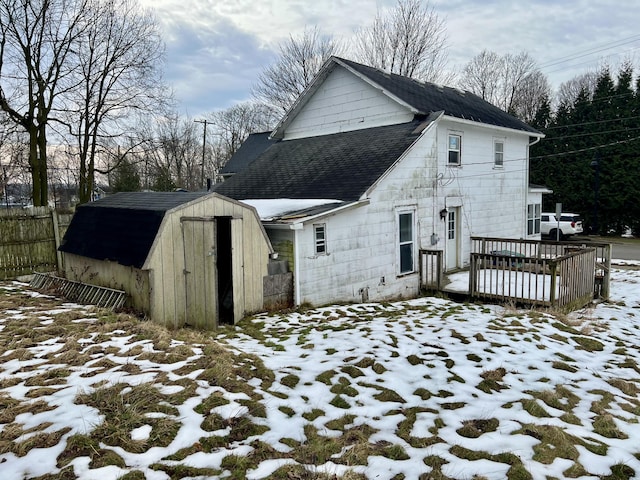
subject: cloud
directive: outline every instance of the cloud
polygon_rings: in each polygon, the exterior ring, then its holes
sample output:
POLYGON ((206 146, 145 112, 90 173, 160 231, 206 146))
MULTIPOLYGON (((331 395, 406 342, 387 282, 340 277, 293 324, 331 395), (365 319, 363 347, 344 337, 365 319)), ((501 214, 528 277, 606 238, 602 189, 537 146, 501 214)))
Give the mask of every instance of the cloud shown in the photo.
MULTIPOLYGON (((318 25, 321 32, 344 40, 348 46, 354 32, 372 21, 377 12, 393 8, 397 0, 259 0, 141 0, 143 4, 153 8, 163 28, 167 49, 166 77, 172 84, 178 98, 191 115, 230 106, 249 97, 251 87, 261 70, 275 59, 278 43, 293 35, 301 34, 307 26, 318 25)), ((450 69, 457 69, 486 48, 501 54, 527 51, 538 61, 554 86, 607 61, 614 66, 640 49, 640 38, 635 27, 640 21, 640 13, 635 0, 618 0, 614 6, 609 0, 575 0, 568 2, 553 0, 532 0, 528 2, 515 2, 511 0, 430 0, 437 14, 445 20, 449 41, 450 69), (639 39, 624 46, 614 43, 637 34, 639 39), (577 55, 590 49, 595 50, 584 57, 577 55), (610 47, 595 51, 598 45, 610 47)))
POLYGON ((251 86, 265 62, 273 59, 274 53, 260 45, 259 39, 238 29, 231 23, 224 19, 207 21, 201 17, 197 23, 194 18, 179 15, 164 18, 167 51, 165 80, 173 87, 176 97, 188 114, 195 115, 230 106, 240 101, 248 99, 251 86))

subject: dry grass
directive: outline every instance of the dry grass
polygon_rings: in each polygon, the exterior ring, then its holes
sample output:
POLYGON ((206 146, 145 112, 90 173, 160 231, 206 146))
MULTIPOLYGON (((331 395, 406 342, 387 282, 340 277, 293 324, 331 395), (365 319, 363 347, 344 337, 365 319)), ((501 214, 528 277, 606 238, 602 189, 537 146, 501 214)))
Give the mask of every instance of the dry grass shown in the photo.
MULTIPOLYGON (((513 366, 480 370, 492 360, 492 349, 505 349, 504 341, 490 332, 503 330, 523 344, 544 346, 545 341, 562 342, 561 353, 550 353, 546 361, 568 379, 581 371, 580 356, 605 351, 590 318, 579 321, 563 316, 532 315, 529 323, 522 312, 507 308, 481 333, 467 334, 460 306, 442 307, 442 315, 457 326, 441 336, 468 349, 462 356, 430 341, 414 353, 401 351, 401 340, 393 334, 385 338, 386 349, 409 369, 424 369, 416 384, 401 395, 383 383, 389 364, 373 347, 347 354, 340 365, 332 364, 314 378, 293 362, 276 372, 269 371, 257 356, 229 349, 208 333, 185 329, 173 331, 126 314, 90 309, 63 311, 42 318, 42 309, 62 309, 61 302, 13 293, 9 296, 0 289, 0 312, 20 309, 21 318, 5 319, 0 330, 0 356, 3 362, 23 362, 15 375, 0 379, 0 454, 28 455, 32 450, 62 444, 55 463, 59 470, 39 479, 76 479, 73 460, 86 457, 90 470, 112 465, 128 471, 122 478, 133 480, 145 478, 144 472, 127 466, 122 451, 142 455, 171 444, 179 436, 185 409, 200 417, 195 424, 202 430, 191 444, 177 448, 149 467, 172 478, 198 477, 244 479, 266 459, 292 462, 274 470, 269 479, 365 479, 350 468, 368 465, 375 456, 399 465, 410 458, 407 450, 424 449, 424 480, 445 479, 451 456, 471 462, 482 460, 502 464, 509 480, 533 478, 522 460, 515 453, 494 453, 467 446, 509 428, 508 434, 534 438, 532 462, 549 465, 560 459, 571 462, 563 477, 594 476, 581 464, 578 446, 605 458, 609 449, 602 439, 622 440, 628 438, 633 415, 640 416, 639 381, 625 374, 639 370, 635 348, 621 341, 615 369, 628 369, 617 377, 605 377, 611 391, 591 390, 591 417, 585 422, 575 414, 580 401, 576 380, 567 380, 567 385, 554 385, 549 378, 539 378, 546 388, 531 387, 504 404, 504 409, 521 409, 529 413, 520 428, 506 427, 495 412, 468 413, 474 402, 460 401, 460 384, 480 401, 497 398, 520 380, 513 366), (90 383, 75 399, 78 408, 92 407, 100 419, 83 434, 45 422, 28 429, 20 416, 51 412, 56 407, 52 399, 75 374, 90 383), (380 432, 360 419, 365 391, 370 402, 375 401, 379 417, 396 423, 395 432, 380 432), (265 440, 274 414, 302 428, 277 442, 265 440), (306 387, 321 388, 332 394, 324 405, 308 394, 305 409, 287 399, 306 387), (200 453, 220 455, 220 465, 195 468, 183 460, 200 453), (477 370, 481 383, 463 386, 464 367, 477 370), (339 465, 341 474, 314 471, 313 465, 339 465), (25 389, 25 399, 17 399, 9 393, 16 386, 25 389), (461 443, 447 445, 444 439, 451 435, 453 426, 461 443), (435 446, 449 449, 447 460, 432 453, 435 446), (133 438, 132 431, 146 427, 149 435, 133 438), (580 427, 592 436, 578 437, 570 427, 580 427), (132 383, 126 378, 139 375, 141 380, 132 383), (245 447, 244 454, 233 454, 237 447, 245 447), (545 338, 542 327, 554 332, 545 338)), ((250 335, 276 353, 290 340, 304 348, 312 348, 311 337, 319 332, 327 338, 334 332, 358 327, 360 336, 368 336, 372 313, 357 305, 320 313, 321 321, 296 330, 285 323, 267 330, 262 319, 245 319, 241 328, 224 331, 223 336, 250 335)), ((425 325, 408 321, 404 310, 388 305, 377 305, 374 311, 392 326, 400 322, 412 341, 425 325)), ((617 464, 603 480, 630 479, 637 473, 627 465, 617 464)), ((343 353, 333 348, 326 356, 334 358, 343 353)), ((465 478, 483 479, 479 474, 465 478)))

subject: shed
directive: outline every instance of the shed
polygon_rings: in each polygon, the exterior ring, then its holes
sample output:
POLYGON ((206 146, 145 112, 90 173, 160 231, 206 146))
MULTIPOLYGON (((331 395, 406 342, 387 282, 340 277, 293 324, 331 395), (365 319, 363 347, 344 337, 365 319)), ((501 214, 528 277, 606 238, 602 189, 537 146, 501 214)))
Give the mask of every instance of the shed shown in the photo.
POLYGON ((272 248, 255 210, 250 206, 215 193, 159 192, 128 192, 113 195, 78 207, 60 247, 63 253, 65 273, 68 279, 123 290, 129 295, 128 304, 136 310, 149 316, 152 320, 171 328, 190 326, 211 329, 222 323, 235 323, 248 313, 262 310, 264 304, 263 279, 268 273, 268 264, 272 248))

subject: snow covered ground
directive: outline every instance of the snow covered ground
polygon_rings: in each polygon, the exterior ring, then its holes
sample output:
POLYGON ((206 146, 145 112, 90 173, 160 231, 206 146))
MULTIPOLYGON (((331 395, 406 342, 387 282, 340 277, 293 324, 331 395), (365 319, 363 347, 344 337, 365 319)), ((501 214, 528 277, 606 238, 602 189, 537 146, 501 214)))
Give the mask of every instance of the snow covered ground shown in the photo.
POLYGON ((119 316, 43 297, 19 283, 0 284, 0 407, 0 469, 1 479, 46 478, 49 473, 84 479, 115 479, 127 474, 149 479, 190 478, 349 478, 393 479, 442 478, 462 479, 633 478, 640 470, 640 270, 617 269, 612 273, 612 300, 565 316, 530 310, 520 311, 489 305, 462 304, 431 297, 391 303, 332 306, 285 314, 258 315, 211 338, 179 332, 170 335, 147 323, 139 325, 119 316), (218 344, 226 346, 232 354, 224 356, 218 344), (301 468, 317 476, 300 477, 301 468))

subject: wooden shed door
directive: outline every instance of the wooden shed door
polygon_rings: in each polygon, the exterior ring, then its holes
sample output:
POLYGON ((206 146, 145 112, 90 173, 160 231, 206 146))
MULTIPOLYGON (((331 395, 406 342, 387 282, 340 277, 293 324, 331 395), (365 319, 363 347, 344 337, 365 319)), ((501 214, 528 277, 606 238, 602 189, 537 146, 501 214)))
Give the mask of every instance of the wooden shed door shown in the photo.
POLYGON ((235 323, 244 316, 244 280, 242 219, 229 217, 182 217, 184 245, 186 312, 187 323, 196 327, 208 329, 214 328, 220 323, 235 323))
POLYGON ((234 276, 233 267, 234 263, 232 244, 232 222, 230 217, 220 217, 216 219, 216 251, 217 275, 218 283, 217 294, 219 309, 219 322, 223 323, 234 324, 234 289, 233 280, 234 276))
POLYGON ((214 218, 204 218, 182 217, 183 242, 185 266, 184 273, 185 278, 186 314, 186 324, 199 328, 208 329, 214 328, 217 324, 217 297, 215 293, 217 289, 215 228, 214 218))

